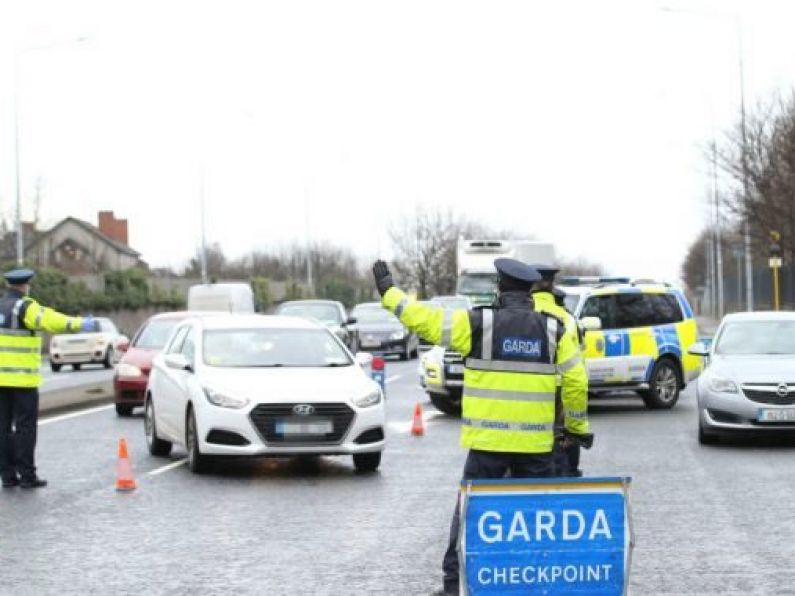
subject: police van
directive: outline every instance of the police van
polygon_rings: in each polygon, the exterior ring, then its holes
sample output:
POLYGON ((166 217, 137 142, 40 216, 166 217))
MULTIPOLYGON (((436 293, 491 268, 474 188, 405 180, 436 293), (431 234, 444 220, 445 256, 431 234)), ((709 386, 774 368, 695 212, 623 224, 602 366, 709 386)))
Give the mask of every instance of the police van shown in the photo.
POLYGON ((565 294, 566 308, 578 318, 583 332, 583 353, 589 378, 589 390, 596 394, 617 391, 632 390, 640 394, 649 409, 664 409, 673 407, 678 400, 681 389, 702 371, 702 359, 688 354, 688 348, 698 340, 698 331, 693 312, 683 292, 679 289, 667 284, 644 280, 631 281, 627 278, 598 278, 562 277, 558 286, 565 294))

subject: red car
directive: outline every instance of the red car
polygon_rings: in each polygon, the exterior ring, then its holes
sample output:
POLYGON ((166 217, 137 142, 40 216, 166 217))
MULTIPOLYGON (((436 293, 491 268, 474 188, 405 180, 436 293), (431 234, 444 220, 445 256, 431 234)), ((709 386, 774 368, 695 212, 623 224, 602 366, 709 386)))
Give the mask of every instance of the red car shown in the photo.
POLYGON ((130 344, 126 346, 120 345, 118 350, 125 352, 115 369, 113 381, 116 411, 119 416, 129 416, 135 407, 144 406, 144 398, 153 358, 163 349, 175 326, 191 314, 187 312, 170 312, 156 315, 149 318, 138 330, 130 344))

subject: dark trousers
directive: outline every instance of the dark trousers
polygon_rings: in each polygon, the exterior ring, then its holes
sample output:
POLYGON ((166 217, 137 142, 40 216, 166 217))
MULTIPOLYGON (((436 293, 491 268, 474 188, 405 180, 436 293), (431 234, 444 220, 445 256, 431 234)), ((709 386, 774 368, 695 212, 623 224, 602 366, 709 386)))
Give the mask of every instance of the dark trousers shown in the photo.
POLYGON ((13 478, 18 475, 21 479, 31 479, 35 477, 36 471, 34 455, 37 438, 39 396, 38 388, 28 388, 0 387, 0 477, 5 480, 13 478))
MULTIPOLYGON (((548 477, 552 475, 552 453, 537 454, 490 452, 470 450, 465 465, 463 473, 463 480, 487 479, 497 479, 506 477, 519 478, 531 478, 548 477)), ((443 560, 443 577, 445 592, 451 592, 457 590, 459 583, 459 566, 457 545, 460 523, 460 500, 456 505, 451 525, 448 547, 443 560)))

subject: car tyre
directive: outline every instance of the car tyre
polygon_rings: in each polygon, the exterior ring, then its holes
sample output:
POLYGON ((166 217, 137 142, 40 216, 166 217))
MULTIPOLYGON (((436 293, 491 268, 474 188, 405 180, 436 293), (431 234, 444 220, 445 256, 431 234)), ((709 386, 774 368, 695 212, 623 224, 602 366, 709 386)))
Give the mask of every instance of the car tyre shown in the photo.
POLYGON ((74 371, 79 371, 81 368, 81 364, 77 363, 73 364, 72 363, 72 367, 74 371))
POLYGON ((163 457, 170 455, 173 445, 171 442, 159 439, 157 435, 154 407, 151 398, 146 400, 145 406, 144 425, 147 446, 150 454, 154 456, 163 457))
POLYGON ((106 352, 105 357, 102 363, 104 368, 108 369, 112 368, 113 364, 113 355, 114 353, 112 348, 109 346, 106 352))
POLYGON ((58 372, 61 370, 62 364, 56 363, 50 361, 50 365, 52 372, 58 372))
POLYGON ((354 466, 357 472, 362 473, 373 473, 378 469, 381 459, 381 452, 372 452, 370 453, 364 453, 354 454, 353 457, 354 466))
POLYGON ((134 407, 128 405, 116 404, 115 407, 117 415, 121 417, 128 417, 132 414, 134 407))
POLYGON ((201 474, 208 471, 210 463, 208 456, 201 453, 199 443, 195 414, 192 408, 189 408, 186 421, 186 439, 185 443, 188 455, 188 466, 191 471, 196 474, 201 474))
POLYGON ((429 399, 435 408, 447 415, 459 417, 462 415, 462 400, 461 393, 451 390, 449 395, 445 395, 437 393, 428 392, 429 399))
POLYGON ((676 404, 679 398, 681 384, 680 373, 675 362, 668 358, 664 358, 657 361, 652 370, 649 381, 650 389, 639 392, 647 408, 652 409, 670 409, 676 404))
POLYGON ((719 437, 717 434, 709 432, 705 429, 702 423, 699 423, 698 434, 698 440, 701 445, 713 445, 719 442, 719 437))

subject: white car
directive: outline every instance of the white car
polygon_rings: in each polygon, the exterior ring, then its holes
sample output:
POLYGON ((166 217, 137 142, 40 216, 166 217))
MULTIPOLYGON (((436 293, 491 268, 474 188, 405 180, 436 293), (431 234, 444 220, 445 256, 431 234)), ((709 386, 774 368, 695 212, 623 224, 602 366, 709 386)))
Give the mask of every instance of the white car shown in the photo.
POLYGON ((322 324, 295 317, 256 315, 208 315, 188 318, 175 328, 165 350, 154 359, 145 399, 145 431, 150 454, 158 456, 168 455, 174 442, 186 447, 190 469, 195 472, 205 471, 211 458, 227 456, 285 456, 305 454, 351 455, 357 471, 372 472, 378 468, 385 443, 385 413, 383 393, 362 367, 371 355, 361 354, 354 358, 339 339, 322 324))
POLYGON ((50 341, 49 351, 51 370, 58 373, 64 364, 70 364, 74 370, 79 370, 82 365, 95 363, 103 364, 105 368, 110 368, 117 362, 120 355, 119 346, 124 343, 129 343, 129 339, 121 334, 113 322, 107 318, 96 318, 100 328, 98 332, 77 333, 54 335, 50 341))

